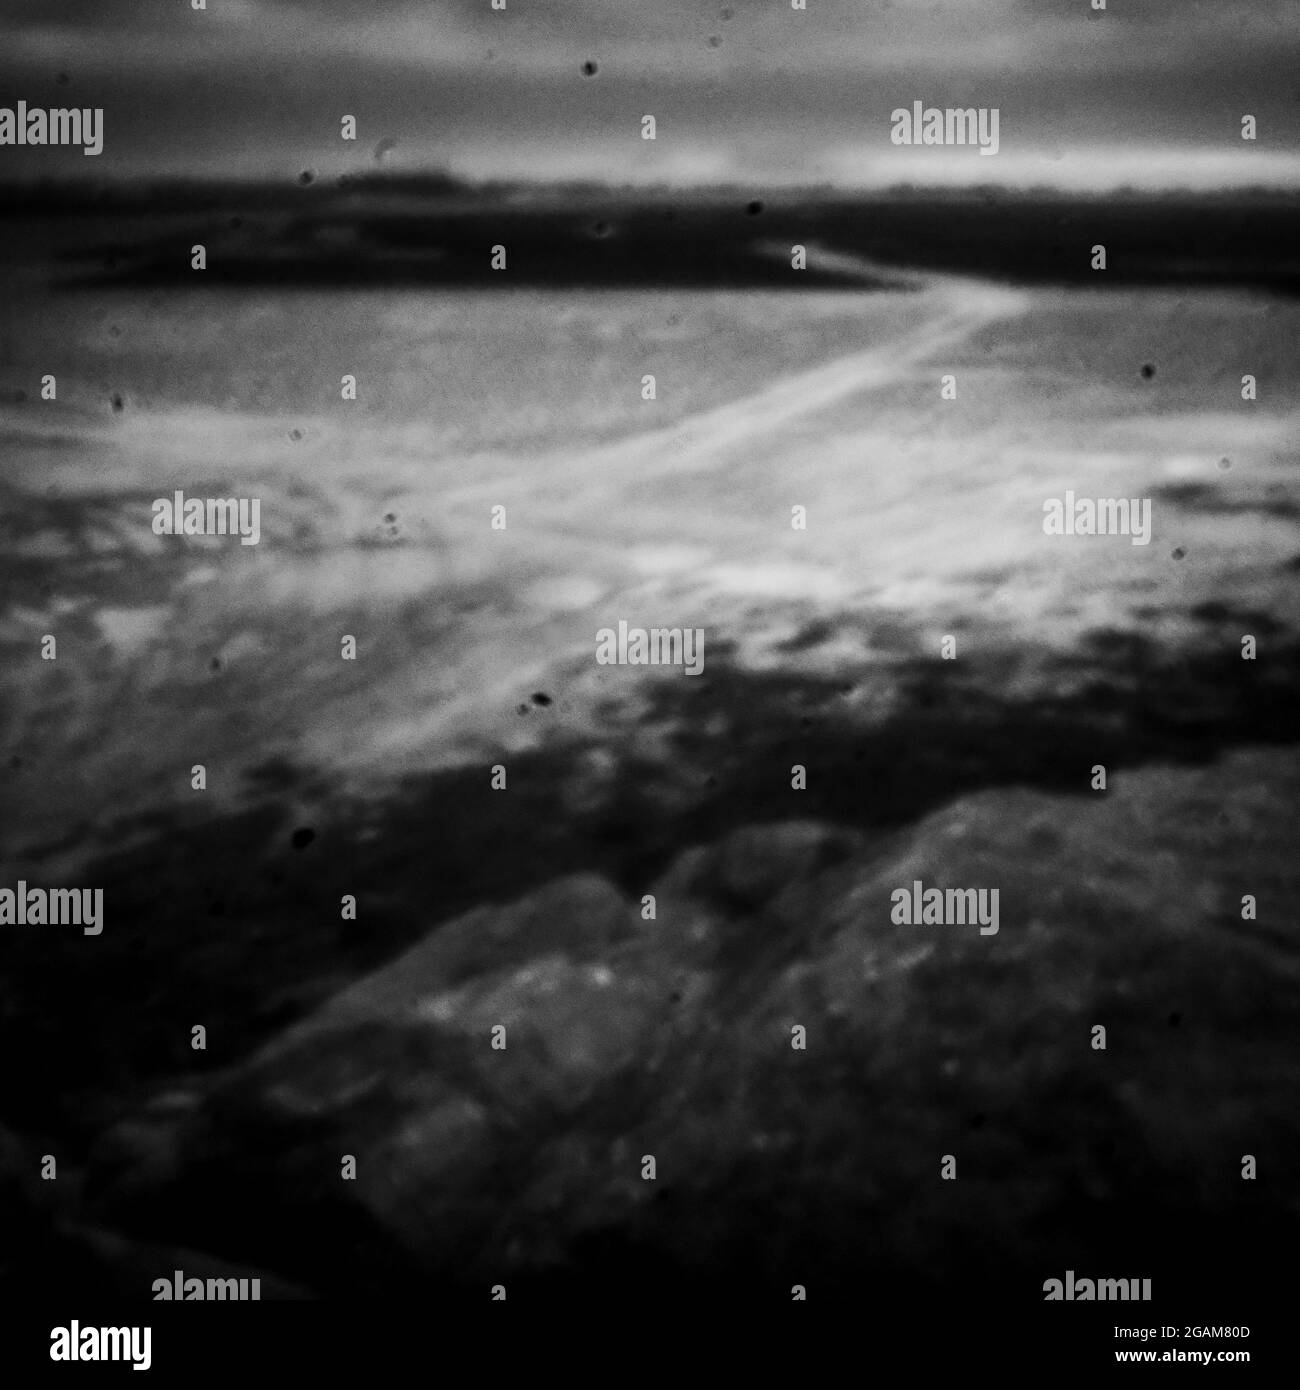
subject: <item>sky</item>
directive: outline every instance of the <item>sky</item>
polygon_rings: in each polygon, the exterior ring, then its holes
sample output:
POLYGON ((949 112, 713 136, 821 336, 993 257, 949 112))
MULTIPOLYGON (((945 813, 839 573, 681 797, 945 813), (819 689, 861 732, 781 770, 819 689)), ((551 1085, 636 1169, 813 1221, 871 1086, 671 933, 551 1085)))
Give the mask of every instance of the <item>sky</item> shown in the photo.
POLYGON ((1300 0, 1109 0, 1103 13, 1089 0, 812 0, 799 12, 786 0, 511 0, 495 11, 490 0, 209 0, 200 12, 188 0, 4 0, 0 21, 0 106, 96 106, 104 110, 104 152, 0 146, 0 178, 183 174, 294 177, 307 168, 320 177, 367 169, 447 169, 471 178, 555 178, 627 183, 880 186, 897 183, 1220 188, 1265 183, 1300 189, 1300 0), (891 112, 919 100, 928 106, 998 108, 1000 149, 990 158, 972 148, 902 147, 890 143, 891 112), (1257 140, 1241 140, 1241 117, 1256 117, 1257 140), (356 117, 357 140, 341 139, 343 115, 356 117), (644 115, 656 117, 656 140, 641 138, 644 115))

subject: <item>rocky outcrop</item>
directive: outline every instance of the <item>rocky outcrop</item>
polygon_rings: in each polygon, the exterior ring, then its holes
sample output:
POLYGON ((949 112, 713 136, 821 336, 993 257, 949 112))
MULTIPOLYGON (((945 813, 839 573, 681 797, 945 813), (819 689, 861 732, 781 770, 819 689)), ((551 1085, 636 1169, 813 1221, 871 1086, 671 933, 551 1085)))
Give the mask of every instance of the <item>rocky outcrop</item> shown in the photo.
POLYGON ((475 908, 343 992, 236 1069, 113 1128, 92 1157, 93 1217, 144 1238, 180 1240, 324 1293, 433 1278, 472 1285, 613 1271, 737 1271, 772 1284, 989 1268, 1120 1267, 1125 1252, 1190 1219, 1207 1240, 1253 1221, 1240 1155, 1277 1175, 1300 1134, 1285 1072, 1269 1065, 1295 1021, 1300 965, 1280 922, 1297 886, 1283 844, 1300 774, 1295 756, 1243 752, 1213 768, 1122 775, 1104 796, 1055 797, 1009 788, 961 799, 902 834, 874 842, 831 826, 796 821, 748 827, 683 853, 655 885, 655 917, 599 876, 565 877, 507 906, 475 908), (891 894, 918 879, 927 887, 999 889, 1000 929, 893 921, 891 894), (1243 921, 1237 888, 1260 895, 1259 919, 1243 921), (940 1177, 945 1154, 955 1159, 956 1181, 940 1177))

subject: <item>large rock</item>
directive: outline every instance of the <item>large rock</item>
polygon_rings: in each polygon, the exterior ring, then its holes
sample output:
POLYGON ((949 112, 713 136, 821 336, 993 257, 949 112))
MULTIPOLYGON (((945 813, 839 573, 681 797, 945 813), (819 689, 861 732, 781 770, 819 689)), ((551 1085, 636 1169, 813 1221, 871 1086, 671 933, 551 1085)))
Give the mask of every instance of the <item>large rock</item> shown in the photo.
POLYGON ((1211 1243, 1245 1220, 1239 1155, 1256 1154, 1262 1173, 1281 1173, 1299 1136, 1288 1067, 1266 1064, 1293 1040, 1298 974, 1281 926, 1298 884, 1287 854, 1285 808, 1300 788, 1300 758, 1241 754, 1214 768, 1121 775, 1105 796, 1053 797, 1013 788, 966 797, 880 845, 808 823, 754 826, 683 854, 657 884, 654 921, 599 878, 563 879, 511 905, 471 912, 344 993, 212 1088, 193 1112, 175 1116, 160 1161, 117 1166, 102 1190, 106 1214, 329 1291, 431 1276, 481 1285, 550 1272, 727 1270, 787 1285, 800 1274, 926 1278, 936 1268, 1014 1267, 1044 1277, 1065 1267, 1123 1268, 1124 1253, 1192 1221, 1211 1243), (999 890, 999 930, 893 922, 892 893, 923 885, 999 890), (1261 920, 1242 921, 1235 885, 1261 893, 1261 920), (944 1155, 956 1157, 958 1181, 939 1179, 944 1155), (340 1177, 344 1154, 356 1158, 355 1182, 340 1177), (1274 794, 1257 796, 1264 759, 1274 794), (1094 1025, 1107 1027, 1107 1049, 1093 1047, 1094 1025))

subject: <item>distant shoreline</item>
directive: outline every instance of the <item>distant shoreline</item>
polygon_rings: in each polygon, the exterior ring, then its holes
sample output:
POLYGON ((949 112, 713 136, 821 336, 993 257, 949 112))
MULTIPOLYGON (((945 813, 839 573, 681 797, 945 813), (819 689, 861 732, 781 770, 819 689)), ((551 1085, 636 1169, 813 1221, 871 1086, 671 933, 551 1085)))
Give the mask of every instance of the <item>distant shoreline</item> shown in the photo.
POLYGON ((844 269, 842 257, 865 259, 884 269, 969 275, 1020 284, 1108 288, 1119 286, 1237 286, 1295 296, 1300 290, 1300 192, 1071 195, 1047 191, 893 189, 863 195, 827 189, 618 189, 587 185, 464 184, 450 177, 361 175, 297 184, 221 181, 22 185, 0 192, 0 231, 20 261, 51 264, 55 285, 152 285, 415 286, 494 289, 518 288, 873 289, 890 283, 844 269), (203 271, 191 267, 191 247, 202 244, 207 256, 203 271), (1106 247, 1105 270, 1093 266, 1097 246, 1106 247))

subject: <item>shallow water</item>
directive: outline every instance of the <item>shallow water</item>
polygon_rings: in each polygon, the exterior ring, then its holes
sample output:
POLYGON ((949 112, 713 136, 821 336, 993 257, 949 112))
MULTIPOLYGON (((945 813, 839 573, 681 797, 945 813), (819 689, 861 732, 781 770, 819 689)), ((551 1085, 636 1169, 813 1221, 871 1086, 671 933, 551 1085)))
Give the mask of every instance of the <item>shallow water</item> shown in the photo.
POLYGON ((884 672, 901 656, 930 659, 954 635, 959 663, 1015 653, 998 668, 1022 699, 1056 690, 1062 654, 1087 669, 1087 634, 1128 633, 1171 654, 1232 649, 1255 616, 1290 632, 1297 581, 1297 307, 1243 294, 1030 292, 935 278, 920 290, 808 295, 466 294, 62 293, 17 316, 3 349, 4 545, 5 857, 24 863, 57 845, 106 848, 133 814, 191 800, 189 766, 208 765, 211 804, 238 805, 251 769, 285 759, 339 785, 378 788, 393 774, 488 763, 557 735, 600 737, 602 704, 633 701, 647 678, 690 679, 677 673, 595 665, 596 630, 628 624, 702 627, 706 659, 792 677, 884 672), (261 498, 261 542, 153 535, 150 502, 173 494, 261 498), (1076 495, 1152 499, 1152 539, 1043 535, 1043 501, 1076 495), (535 689, 554 698, 544 717, 518 713, 535 689), (1261 382, 1258 402, 1240 400, 1239 375, 1250 369, 1261 382), (59 375, 58 401, 36 400, 43 371, 59 375), (59 662, 36 659, 43 634, 59 636, 59 662), (338 399, 344 372, 358 376, 358 401, 338 399), (342 635, 357 637, 358 662, 340 661, 342 635), (940 399, 943 374, 957 377, 957 400, 940 399), (643 374, 656 374, 657 399, 642 400, 643 374), (807 508, 807 530, 791 529, 793 506, 807 508), (506 507, 506 530, 490 529, 495 505, 506 507))

